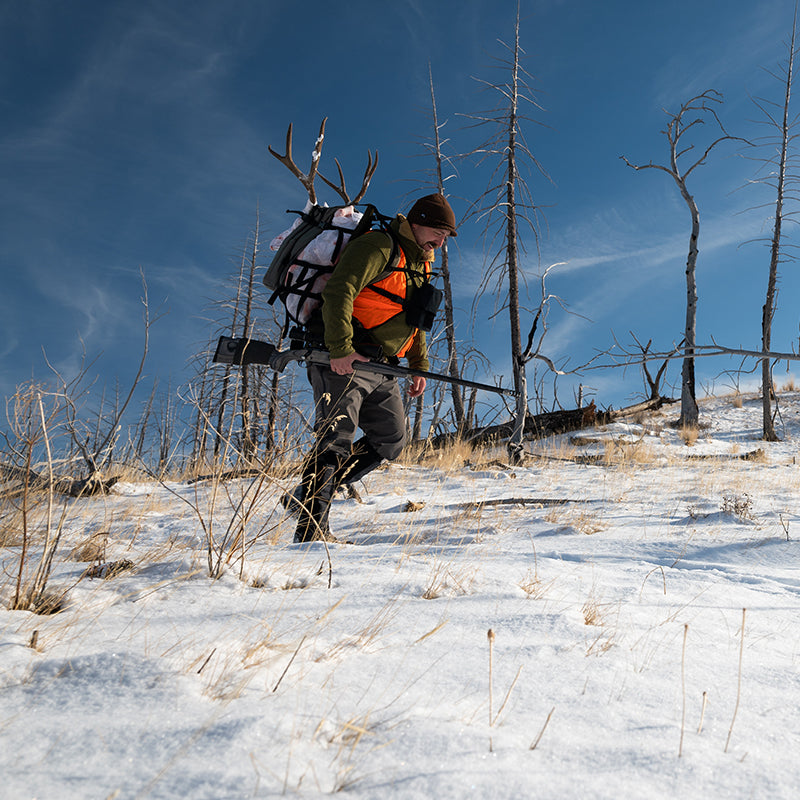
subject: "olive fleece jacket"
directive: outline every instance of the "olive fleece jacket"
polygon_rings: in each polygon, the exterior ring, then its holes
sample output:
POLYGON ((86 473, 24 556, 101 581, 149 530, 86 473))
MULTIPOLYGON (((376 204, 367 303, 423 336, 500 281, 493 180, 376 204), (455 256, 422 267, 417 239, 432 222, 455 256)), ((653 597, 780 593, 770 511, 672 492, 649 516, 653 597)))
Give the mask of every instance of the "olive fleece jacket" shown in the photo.
MULTIPOLYGON (((332 358, 341 358, 355 352, 352 313, 354 299, 365 286, 376 279, 386 268, 392 255, 393 247, 391 235, 380 231, 373 231, 362 235, 349 243, 322 293, 322 316, 324 324, 326 346, 332 358)), ((370 335, 387 356, 395 356, 411 338, 413 343, 405 354, 412 369, 429 370, 425 333, 408 325, 402 312, 369 331, 370 335)), ((407 287, 422 285, 426 263, 433 260, 433 251, 423 249, 417 244, 410 226, 403 215, 399 214, 390 224, 406 257, 407 287)))

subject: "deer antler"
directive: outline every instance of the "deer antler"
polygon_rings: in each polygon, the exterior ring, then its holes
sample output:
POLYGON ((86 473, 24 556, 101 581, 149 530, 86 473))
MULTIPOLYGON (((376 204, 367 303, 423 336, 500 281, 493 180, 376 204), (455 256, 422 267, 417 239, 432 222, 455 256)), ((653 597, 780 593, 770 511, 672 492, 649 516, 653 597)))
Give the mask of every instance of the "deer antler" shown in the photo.
POLYGON ((378 164, 378 151, 375 152, 374 161, 371 151, 368 151, 368 163, 363 176, 361 189, 354 199, 351 201, 347 192, 342 168, 337 158, 334 160, 336 164, 339 176, 339 185, 337 186, 326 178, 320 173, 320 178, 340 195, 347 204, 356 204, 360 202, 365 195, 378 164))
POLYGON ((361 189, 352 201, 348 195, 342 169, 338 159, 334 159, 339 175, 339 184, 337 185, 325 178, 318 170, 327 119, 327 117, 322 120, 319 133, 312 156, 312 163, 308 174, 303 173, 294 162, 292 155, 292 123, 289 124, 286 137, 286 151, 283 156, 268 146, 269 152, 289 169, 298 179, 308 193, 308 197, 312 204, 317 204, 316 192, 314 188, 314 181, 317 174, 329 186, 336 191, 346 204, 355 204, 360 202, 365 195, 378 164, 378 152, 376 151, 373 159, 372 153, 368 150, 368 163, 362 181, 361 189))
POLYGON ((286 154, 281 155, 268 146, 269 152, 289 169, 298 179, 308 193, 309 200, 313 204, 317 203, 316 193, 314 187, 314 181, 316 176, 322 148, 327 117, 322 120, 319 133, 312 156, 312 163, 308 174, 304 174, 297 166, 293 160, 292 153, 292 123, 289 124, 286 137, 286 154))

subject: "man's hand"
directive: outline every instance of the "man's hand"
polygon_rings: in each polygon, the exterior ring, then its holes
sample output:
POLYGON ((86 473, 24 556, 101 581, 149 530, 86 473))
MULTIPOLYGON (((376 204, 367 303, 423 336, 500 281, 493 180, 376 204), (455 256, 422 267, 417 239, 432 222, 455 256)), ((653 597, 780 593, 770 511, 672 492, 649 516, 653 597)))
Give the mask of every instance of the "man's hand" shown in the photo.
POLYGON ((408 394, 411 398, 415 398, 423 394, 426 386, 426 378, 419 376, 412 376, 410 385, 408 390, 408 394))
POLYGON ((357 361, 366 362, 370 359, 356 352, 354 352, 346 356, 339 358, 330 358, 330 366, 333 372, 340 375, 350 375, 353 371, 353 363, 357 361))

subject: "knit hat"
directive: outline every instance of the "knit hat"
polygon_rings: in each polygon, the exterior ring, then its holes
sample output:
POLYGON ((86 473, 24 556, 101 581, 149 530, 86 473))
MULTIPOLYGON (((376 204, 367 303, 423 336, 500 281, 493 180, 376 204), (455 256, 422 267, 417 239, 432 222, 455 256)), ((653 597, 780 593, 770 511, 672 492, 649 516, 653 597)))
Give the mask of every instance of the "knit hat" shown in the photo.
POLYGON ((451 236, 457 236, 455 215, 446 198, 440 194, 433 194, 421 198, 415 202, 408 214, 407 218, 410 223, 441 229, 446 229, 451 236))

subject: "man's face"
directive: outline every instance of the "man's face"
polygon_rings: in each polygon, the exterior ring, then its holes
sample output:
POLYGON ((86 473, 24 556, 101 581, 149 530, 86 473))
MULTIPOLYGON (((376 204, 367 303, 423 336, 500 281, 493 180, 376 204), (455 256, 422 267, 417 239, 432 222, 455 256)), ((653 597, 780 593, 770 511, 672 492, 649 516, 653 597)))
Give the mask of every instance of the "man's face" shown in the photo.
POLYGON ((449 232, 447 229, 435 228, 412 223, 411 227, 418 245, 424 249, 431 250, 441 247, 447 239, 449 232))

